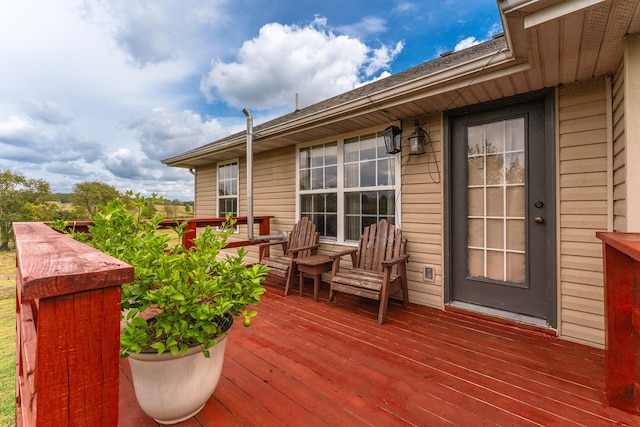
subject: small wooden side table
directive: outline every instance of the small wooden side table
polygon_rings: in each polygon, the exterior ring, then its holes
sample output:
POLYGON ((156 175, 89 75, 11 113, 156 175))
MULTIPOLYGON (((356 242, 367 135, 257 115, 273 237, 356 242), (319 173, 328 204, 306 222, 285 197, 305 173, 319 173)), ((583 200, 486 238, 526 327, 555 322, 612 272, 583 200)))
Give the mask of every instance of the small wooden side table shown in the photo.
POLYGON ((297 264, 300 277, 300 283, 299 287, 300 297, 303 293, 304 273, 310 274, 314 276, 314 300, 318 301, 318 295, 322 274, 331 271, 333 262, 332 259, 325 255, 314 255, 312 256, 294 259, 297 264))

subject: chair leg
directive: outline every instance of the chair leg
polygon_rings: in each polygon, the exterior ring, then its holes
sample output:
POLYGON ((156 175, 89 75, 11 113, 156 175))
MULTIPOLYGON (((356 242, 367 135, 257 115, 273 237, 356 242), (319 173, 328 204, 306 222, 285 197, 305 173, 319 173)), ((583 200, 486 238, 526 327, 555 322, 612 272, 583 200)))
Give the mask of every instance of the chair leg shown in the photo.
POLYGON ((329 302, 335 302, 336 293, 333 289, 333 287, 330 287, 329 300, 329 302))
POLYGON ((380 305, 378 319, 378 323, 382 325, 385 321, 387 311, 389 295, 388 283, 383 283, 379 297, 380 297, 380 305))
POLYGON ((291 266, 288 270, 285 280, 285 289, 284 294, 285 296, 288 295, 289 289, 290 289, 292 273, 292 268, 291 266))

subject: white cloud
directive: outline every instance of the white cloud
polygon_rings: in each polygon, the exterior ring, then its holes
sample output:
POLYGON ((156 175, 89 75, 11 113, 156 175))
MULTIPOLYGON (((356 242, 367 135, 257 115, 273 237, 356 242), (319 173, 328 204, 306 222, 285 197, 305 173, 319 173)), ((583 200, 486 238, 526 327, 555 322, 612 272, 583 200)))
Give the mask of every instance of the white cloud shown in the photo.
POLYGON ((454 48, 454 51, 458 51, 477 45, 481 43, 482 42, 478 40, 474 37, 472 36, 464 39, 457 43, 454 48))
POLYGON ((239 51, 235 62, 225 63, 219 60, 214 62, 210 71, 201 81, 201 89, 209 101, 224 100, 232 106, 262 109, 268 109, 285 105, 293 106, 296 92, 300 94, 300 106, 305 106, 357 87, 363 79, 387 68, 403 46, 400 42, 393 49, 385 46, 373 50, 359 40, 346 36, 337 36, 326 29, 326 20, 317 17, 312 24, 304 27, 283 25, 274 23, 263 26, 257 37, 244 43, 239 51))
POLYGON ((151 159, 160 160, 179 154, 227 135, 228 131, 224 129, 215 118, 208 121, 203 121, 200 115, 191 111, 171 112, 161 108, 156 108, 148 112, 140 115, 128 123, 128 128, 135 131, 138 136, 137 139, 143 153, 151 159))
POLYGON ((365 17, 360 21, 351 25, 340 26, 335 29, 339 32, 343 33, 353 38, 365 38, 371 35, 385 32, 387 31, 386 22, 383 18, 377 17, 365 17))

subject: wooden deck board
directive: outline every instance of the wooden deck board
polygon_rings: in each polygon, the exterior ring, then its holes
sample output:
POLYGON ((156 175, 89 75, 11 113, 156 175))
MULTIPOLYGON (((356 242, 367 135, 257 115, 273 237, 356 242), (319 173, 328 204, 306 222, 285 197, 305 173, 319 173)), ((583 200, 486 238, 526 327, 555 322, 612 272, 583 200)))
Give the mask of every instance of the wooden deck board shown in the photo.
MULTIPOLYGON (((391 301, 385 325, 377 325, 377 306, 374 301, 340 295, 337 304, 329 304, 327 285, 321 290, 319 302, 314 302, 308 281, 303 296, 283 296, 284 284, 272 279, 250 329, 235 324, 230 335, 221 380, 212 398, 197 416, 176 426, 310 426, 495 425, 523 426, 548 425, 617 425, 640 426, 640 417, 604 405, 604 351, 532 332, 452 313, 414 305, 407 308, 391 301)), ((139 410, 131 384, 127 360, 121 362, 119 418, 121 427, 158 425, 139 410)))

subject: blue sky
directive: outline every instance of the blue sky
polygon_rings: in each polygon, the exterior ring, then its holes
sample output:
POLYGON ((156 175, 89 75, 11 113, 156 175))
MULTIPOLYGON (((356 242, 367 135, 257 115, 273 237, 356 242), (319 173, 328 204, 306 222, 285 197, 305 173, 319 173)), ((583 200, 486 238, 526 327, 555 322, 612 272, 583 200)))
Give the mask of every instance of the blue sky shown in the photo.
POLYGON ((294 110, 296 92, 302 107, 435 58, 444 51, 463 48, 488 39, 502 30, 495 0, 349 0, 60 0, 56 1, 0 0, 0 148, 0 169, 10 169, 49 182, 53 192, 70 192, 76 182, 103 181, 122 191, 131 190, 145 194, 156 192, 170 199, 193 200, 193 178, 186 170, 166 167, 159 161, 244 129, 243 107, 251 110, 257 124, 294 110))

